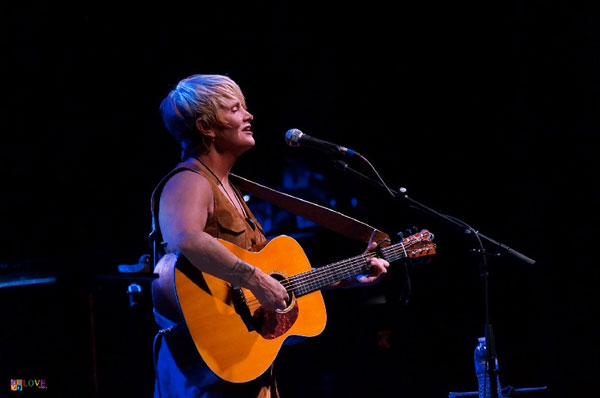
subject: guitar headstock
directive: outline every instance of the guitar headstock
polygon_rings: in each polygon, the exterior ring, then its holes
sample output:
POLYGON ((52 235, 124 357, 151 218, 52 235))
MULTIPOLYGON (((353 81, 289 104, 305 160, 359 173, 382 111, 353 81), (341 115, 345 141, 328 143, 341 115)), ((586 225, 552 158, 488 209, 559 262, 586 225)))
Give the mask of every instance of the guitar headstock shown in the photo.
POLYGON ((432 255, 436 253, 436 246, 433 242, 434 236, 432 233, 425 229, 422 230, 414 234, 403 239, 402 242, 409 258, 417 258, 432 255))

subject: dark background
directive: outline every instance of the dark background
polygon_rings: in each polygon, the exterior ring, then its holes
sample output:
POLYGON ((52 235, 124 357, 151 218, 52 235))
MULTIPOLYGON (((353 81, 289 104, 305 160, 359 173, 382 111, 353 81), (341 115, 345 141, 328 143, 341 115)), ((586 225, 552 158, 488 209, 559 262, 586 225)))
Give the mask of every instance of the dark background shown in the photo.
MULTIPOLYGON (((9 379, 45 379, 49 387, 35 396, 151 396, 153 384, 152 344, 155 331, 145 279, 140 305, 129 307, 126 289, 130 281, 102 277, 117 272, 117 264, 135 264, 141 255, 149 252, 150 194, 156 183, 179 159, 179 149, 161 125, 158 103, 181 78, 196 73, 227 74, 242 86, 251 113, 257 146, 241 158, 234 172, 283 190, 283 173, 308 173, 310 186, 293 193, 329 205, 334 198, 337 209, 394 235, 413 226, 434 231, 439 252, 428 262, 407 265, 411 283, 409 292, 403 263, 392 268, 385 282, 365 289, 327 291, 328 324, 324 333, 299 345, 283 349, 277 361, 282 396, 448 396, 448 392, 476 390, 472 352, 484 328, 484 304, 478 257, 468 254, 477 242, 451 225, 411 209, 379 189, 338 170, 319 151, 285 146, 284 133, 291 128, 352 148, 368 159, 391 189, 406 187, 409 196, 436 210, 461 219, 484 234, 537 261, 531 266, 507 254, 489 258, 490 306, 503 385, 518 387, 549 386, 548 397, 576 397, 595 387, 598 356, 595 290, 599 274, 594 259, 597 188, 595 133, 597 129, 599 46, 598 9, 566 3, 501 1, 386 5, 378 3, 303 6, 265 2, 181 5, 125 9, 103 5, 65 7, 45 5, 3 6, 2 18, 3 90, 5 101, 2 114, 1 276, 5 282, 34 275, 56 276, 56 283, 0 288, 2 311, 0 350, 0 394, 9 394, 9 379)), ((273 222, 270 234, 296 234, 315 266, 359 254, 365 246, 320 229, 273 222)), ((249 200, 264 224, 269 221, 257 199, 249 200)), ((353 159, 350 165, 372 176, 368 166, 353 159)))

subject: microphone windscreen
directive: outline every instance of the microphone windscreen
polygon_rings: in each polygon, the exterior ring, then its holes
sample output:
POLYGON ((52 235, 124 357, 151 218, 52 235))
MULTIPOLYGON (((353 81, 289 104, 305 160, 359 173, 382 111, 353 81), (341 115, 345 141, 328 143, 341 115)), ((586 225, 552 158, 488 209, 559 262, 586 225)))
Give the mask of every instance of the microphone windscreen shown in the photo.
POLYGON ((299 146, 299 142, 300 138, 303 134, 300 130, 294 128, 287 131, 285 136, 285 140, 288 146, 299 146))

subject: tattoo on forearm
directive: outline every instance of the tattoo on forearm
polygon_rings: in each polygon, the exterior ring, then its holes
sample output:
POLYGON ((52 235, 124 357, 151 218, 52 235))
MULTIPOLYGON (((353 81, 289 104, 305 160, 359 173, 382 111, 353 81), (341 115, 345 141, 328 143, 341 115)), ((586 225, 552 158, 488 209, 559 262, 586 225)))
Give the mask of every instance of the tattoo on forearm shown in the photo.
POLYGON ((230 279, 234 285, 239 286, 244 286, 250 278, 254 275, 256 271, 256 267, 249 264, 239 259, 238 259, 231 269, 230 272, 230 279))

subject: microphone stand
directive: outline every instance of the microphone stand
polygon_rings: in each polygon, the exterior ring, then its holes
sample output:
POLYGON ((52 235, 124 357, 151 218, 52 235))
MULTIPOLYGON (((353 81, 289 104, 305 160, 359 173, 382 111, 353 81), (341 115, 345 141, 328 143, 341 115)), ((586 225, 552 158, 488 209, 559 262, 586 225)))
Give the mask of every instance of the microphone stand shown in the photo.
MULTIPOLYGON (((486 259, 487 255, 499 256, 503 253, 510 255, 530 265, 535 264, 534 260, 502 243, 499 242, 472 228, 466 223, 454 217, 443 214, 413 199, 406 194, 406 188, 402 187, 397 191, 391 189, 381 182, 365 175, 360 172, 349 167, 346 162, 339 160, 333 160, 334 166, 338 169, 344 172, 348 172, 354 176, 359 178, 383 189, 389 193, 396 199, 400 199, 408 202, 410 206, 422 211, 458 228, 466 234, 472 234, 478 241, 480 249, 471 249, 474 254, 481 254, 480 269, 480 275, 482 278, 484 299, 485 335, 487 350, 486 349, 491 394, 491 398, 498 398, 497 375, 498 370, 496 367, 496 349, 490 314, 489 285, 489 272, 486 259), (501 252, 497 253, 488 253, 483 246, 482 239, 498 248, 501 252)), ((516 391, 546 390, 546 386, 537 388, 517 389, 516 391)), ((470 392, 465 394, 472 395, 470 392)))
POLYGON ((391 191, 396 199, 402 199, 410 203, 413 207, 435 216, 456 227, 462 229, 467 234, 473 233, 478 237, 483 239, 493 244, 507 253, 531 265, 536 261, 502 243, 496 241, 480 232, 473 229, 464 222, 451 216, 446 215, 434 210, 427 206, 411 198, 406 194, 407 190, 402 187, 397 191, 390 189, 380 182, 369 177, 349 167, 347 163, 339 160, 334 160, 334 166, 343 171, 348 171, 355 176, 373 184, 387 191, 391 191))

